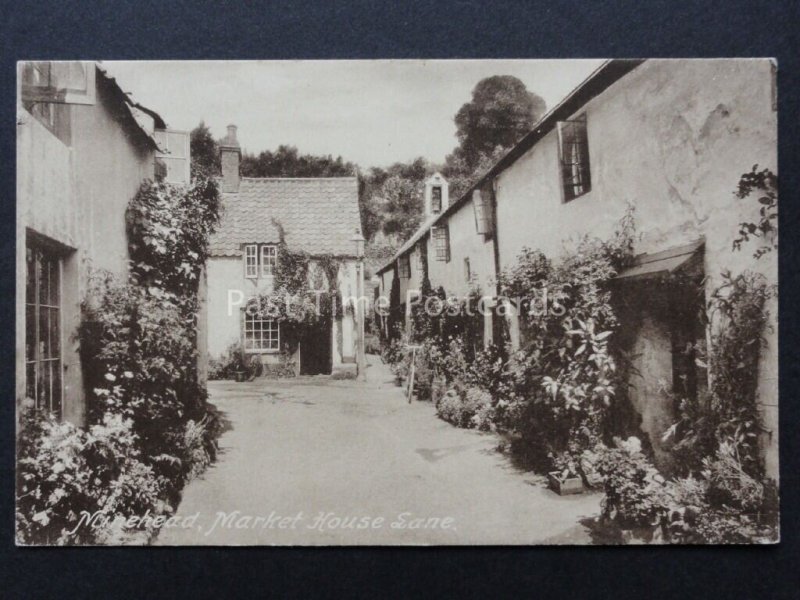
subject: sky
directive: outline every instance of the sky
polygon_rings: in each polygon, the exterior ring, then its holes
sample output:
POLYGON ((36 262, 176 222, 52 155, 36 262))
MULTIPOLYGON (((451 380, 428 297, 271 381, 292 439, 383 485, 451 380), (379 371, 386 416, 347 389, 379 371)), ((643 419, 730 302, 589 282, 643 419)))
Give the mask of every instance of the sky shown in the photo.
POLYGON ((225 135, 227 124, 237 124, 239 141, 244 151, 252 153, 275 149, 282 144, 294 145, 303 153, 339 156, 364 168, 408 161, 420 155, 438 164, 457 144, 453 119, 459 108, 471 99, 471 92, 478 80, 493 75, 514 75, 545 100, 548 111, 603 62, 596 60, 372 60, 356 61, 104 61, 104 65, 135 100, 159 113, 171 129, 190 130, 203 120, 217 139, 225 135))

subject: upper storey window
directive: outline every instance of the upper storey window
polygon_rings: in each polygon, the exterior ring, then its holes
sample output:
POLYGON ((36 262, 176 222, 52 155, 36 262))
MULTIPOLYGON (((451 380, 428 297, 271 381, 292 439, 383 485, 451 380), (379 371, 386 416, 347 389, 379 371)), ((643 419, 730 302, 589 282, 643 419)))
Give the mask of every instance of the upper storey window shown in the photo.
POLYGON ((590 191, 591 187, 591 180, 586 116, 585 114, 573 120, 560 122, 558 125, 560 162, 564 201, 568 202, 590 191))

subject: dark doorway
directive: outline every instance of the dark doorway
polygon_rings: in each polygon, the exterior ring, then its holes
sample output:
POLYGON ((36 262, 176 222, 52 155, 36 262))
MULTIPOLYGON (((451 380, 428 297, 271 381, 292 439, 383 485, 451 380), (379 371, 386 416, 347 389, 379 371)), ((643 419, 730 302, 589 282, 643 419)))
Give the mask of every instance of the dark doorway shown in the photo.
POLYGON ((331 321, 326 319, 315 324, 304 327, 301 335, 300 346, 300 373, 304 375, 331 374, 331 321))

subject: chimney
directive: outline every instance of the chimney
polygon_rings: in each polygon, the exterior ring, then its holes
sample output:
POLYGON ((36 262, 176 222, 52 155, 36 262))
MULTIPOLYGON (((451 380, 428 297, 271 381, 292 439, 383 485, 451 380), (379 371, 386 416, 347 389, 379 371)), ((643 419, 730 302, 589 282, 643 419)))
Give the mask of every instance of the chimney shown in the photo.
POLYGON ((222 192, 229 193, 235 193, 239 192, 240 174, 239 170, 241 154, 241 149, 237 137, 237 125, 228 125, 226 137, 220 143, 220 157, 222 177, 222 192))

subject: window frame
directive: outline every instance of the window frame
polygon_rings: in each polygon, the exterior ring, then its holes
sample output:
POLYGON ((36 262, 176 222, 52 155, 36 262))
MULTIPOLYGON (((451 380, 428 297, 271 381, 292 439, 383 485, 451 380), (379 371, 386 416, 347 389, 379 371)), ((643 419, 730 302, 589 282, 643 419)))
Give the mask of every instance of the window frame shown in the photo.
POLYGON ((564 203, 570 202, 585 195, 591 191, 591 162, 588 137, 588 122, 586 112, 572 119, 558 122, 558 152, 559 174, 561 182, 562 198, 564 203), (573 156, 567 161, 567 152, 571 152, 573 156), (570 128, 570 140, 567 142, 567 133, 570 128))
POLYGON ((442 212, 443 208, 443 185, 433 185, 431 188, 431 214, 438 214, 442 212), (436 196, 436 192, 438 192, 438 199, 436 196), (438 202, 438 209, 436 203, 434 202, 438 202))
POLYGON ((243 249, 244 265, 244 277, 247 279, 258 279, 259 267, 258 261, 259 255, 258 244, 246 244, 243 249), (252 257, 252 263, 249 261, 252 257))
POLYGON ((404 279, 410 279, 411 275, 411 263, 409 254, 404 254, 398 258, 398 274, 399 278, 404 279))
POLYGON ((434 244, 434 248, 435 260, 439 262, 450 262, 451 257, 450 252, 449 225, 445 224, 431 228, 434 244))
POLYGON ((246 310, 243 310, 242 335, 242 345, 246 354, 275 354, 280 352, 280 322, 275 319, 262 318, 257 315, 251 314, 246 310), (248 334, 255 334, 259 334, 258 337, 252 337, 252 348, 248 344, 248 334), (264 347, 265 340, 268 344, 268 347, 264 347), (258 341, 258 347, 254 347, 258 341), (255 327, 259 324, 259 328, 255 327))
POLYGON ((190 132, 181 130, 165 129, 156 129, 153 135, 159 148, 156 152, 155 157, 156 165, 163 164, 163 180, 171 183, 186 184, 190 183, 190 132), (180 177, 177 176, 180 169, 180 177))
POLYGON ((277 246, 273 244, 262 244, 259 248, 258 256, 259 260, 258 272, 260 277, 265 278, 273 278, 277 267, 277 246), (267 262, 267 251, 272 250, 269 262, 267 262))
POLYGON ((29 237, 26 243, 26 291, 25 306, 26 310, 25 351, 25 388, 27 397, 29 388, 29 369, 33 369, 34 406, 36 410, 44 409, 55 414, 59 420, 64 416, 64 404, 63 353, 64 349, 63 320, 63 288, 64 258, 62 253, 44 243, 39 243, 29 237), (55 273, 49 273, 47 279, 49 292, 46 304, 42 302, 41 291, 41 269, 44 258, 56 267, 55 273), (45 364, 47 364, 49 392, 43 406, 39 393, 40 375, 45 364), (47 356, 42 359, 42 344, 41 331, 43 314, 47 314, 47 356), (30 273, 28 258, 28 252, 33 253, 34 272, 30 273), (31 276, 33 285, 33 297, 31 302, 28 286, 31 276), (55 313, 56 339, 52 339, 53 330, 52 317, 55 313), (51 289, 54 274, 57 279, 55 289, 51 289), (33 332, 30 331, 31 320, 33 324, 33 332), (55 296, 55 304, 51 302, 55 296), (28 355, 32 348, 32 356, 28 355), (55 394, 57 386, 57 401, 55 394))

